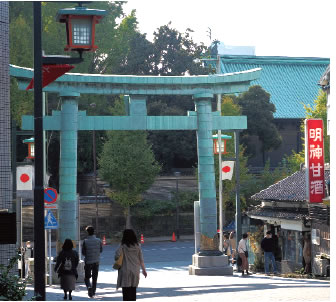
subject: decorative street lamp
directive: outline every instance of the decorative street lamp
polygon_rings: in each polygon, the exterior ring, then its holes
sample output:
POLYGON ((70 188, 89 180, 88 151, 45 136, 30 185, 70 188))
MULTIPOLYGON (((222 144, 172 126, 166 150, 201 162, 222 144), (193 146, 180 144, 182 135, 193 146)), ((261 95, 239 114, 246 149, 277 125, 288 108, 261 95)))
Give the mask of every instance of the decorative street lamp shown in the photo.
MULTIPOLYGON (((226 143, 227 139, 231 139, 232 137, 233 136, 225 135, 221 135, 221 154, 227 154, 228 152, 226 150, 226 143)), ((215 154, 219 154, 219 147, 218 136, 217 134, 212 136, 213 138, 213 153, 215 154)))
POLYGON ((42 56, 42 24, 41 1, 33 1, 34 23, 34 111, 35 167, 34 202, 34 251, 34 294, 37 300, 42 301, 46 301, 45 280, 45 261, 40 261, 45 258, 44 219, 44 160, 43 117, 42 94, 42 73, 43 65, 54 64, 73 64, 83 62, 82 53, 84 50, 89 51, 94 51, 98 47, 94 45, 95 31, 95 25, 106 13, 106 11, 88 9, 80 5, 74 9, 60 9, 57 15, 57 21, 67 23, 67 34, 68 44, 65 50, 74 50, 79 52, 80 57, 76 58, 61 56, 42 56))
POLYGON ((74 50, 79 52, 81 57, 83 51, 94 51, 98 48, 95 44, 95 25, 108 13, 104 10, 90 9, 83 7, 80 2, 76 8, 68 8, 59 10, 56 17, 56 21, 62 23, 66 23, 67 44, 64 50, 66 51, 70 51, 74 50))
POLYGON ((35 157, 34 139, 33 137, 28 139, 23 140, 23 143, 26 143, 28 146, 28 156, 25 158, 30 159, 34 159, 35 157))

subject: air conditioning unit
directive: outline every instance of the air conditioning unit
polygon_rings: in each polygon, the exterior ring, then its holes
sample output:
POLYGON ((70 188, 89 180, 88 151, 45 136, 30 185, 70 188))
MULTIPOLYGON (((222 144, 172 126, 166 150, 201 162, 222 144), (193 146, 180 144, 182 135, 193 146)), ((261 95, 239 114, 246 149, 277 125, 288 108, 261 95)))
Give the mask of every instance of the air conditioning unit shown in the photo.
POLYGON ((329 265, 329 261, 328 259, 314 258, 312 270, 312 273, 315 275, 323 276, 327 276, 327 268, 329 265))

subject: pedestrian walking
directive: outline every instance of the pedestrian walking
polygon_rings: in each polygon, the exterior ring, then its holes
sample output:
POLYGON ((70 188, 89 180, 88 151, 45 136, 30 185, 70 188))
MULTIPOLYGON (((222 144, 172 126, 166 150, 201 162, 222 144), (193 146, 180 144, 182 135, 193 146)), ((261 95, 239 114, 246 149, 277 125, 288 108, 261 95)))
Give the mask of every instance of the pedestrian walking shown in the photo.
POLYGON ((224 254, 230 257, 231 255, 231 249, 230 245, 229 236, 226 232, 223 236, 223 248, 224 254))
POLYGON ((239 241, 238 248, 238 252, 240 259, 241 257, 242 263, 241 268, 242 272, 242 276, 244 276, 244 270, 246 271, 246 275, 251 275, 248 270, 249 265, 248 262, 248 257, 247 242, 248 234, 246 233, 244 233, 241 240, 239 241))
POLYGON ((77 267, 79 262, 79 257, 77 251, 73 250, 73 244, 72 240, 68 238, 69 239, 65 239, 62 249, 57 258, 55 268, 55 272, 57 272, 60 279, 61 287, 64 292, 64 300, 67 300, 67 292, 69 292, 69 300, 72 300, 71 292, 75 289, 76 280, 78 277, 77 267))
POLYGON ((115 261, 122 255, 123 259, 121 267, 118 270, 117 289, 121 287, 123 296, 123 301, 136 301, 136 288, 138 287, 140 276, 140 266, 142 270, 142 274, 147 278, 147 274, 144 263, 142 251, 137 239, 136 235, 132 229, 124 229, 123 236, 120 245, 116 251, 115 256, 115 261))
POLYGON ((94 235, 94 228, 91 226, 87 226, 86 229, 88 236, 83 242, 82 247, 82 254, 85 256, 84 261, 84 267, 85 275, 84 280, 88 291, 88 295, 91 299, 91 297, 95 296, 96 292, 98 273, 99 269, 100 255, 103 249, 101 240, 94 235), (92 278, 92 284, 90 279, 92 278))
POLYGON ((305 263, 305 268, 304 272, 307 274, 310 274, 311 272, 311 238, 309 234, 306 238, 305 236, 304 243, 303 252, 303 256, 305 263))
POLYGON ((237 248, 236 244, 235 231, 232 231, 229 236, 230 248, 231 250, 232 264, 236 263, 235 262, 237 252, 236 249, 237 248))
POLYGON ((274 274, 278 274, 274 253, 275 253, 275 243, 273 238, 272 237, 272 232, 267 230, 266 235, 262 240, 261 243, 261 247, 264 252, 264 264, 265 274, 269 275, 269 267, 270 261, 272 264, 272 269, 274 274))

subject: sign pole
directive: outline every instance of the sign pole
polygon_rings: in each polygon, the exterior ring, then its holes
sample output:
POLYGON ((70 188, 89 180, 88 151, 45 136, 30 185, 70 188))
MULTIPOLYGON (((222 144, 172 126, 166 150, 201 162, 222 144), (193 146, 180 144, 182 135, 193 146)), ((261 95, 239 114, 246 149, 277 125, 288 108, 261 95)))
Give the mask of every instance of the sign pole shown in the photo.
POLYGON ((52 283, 52 272, 51 257, 51 229, 48 229, 49 241, 49 284, 51 287, 52 283))
POLYGON ((51 229, 56 229, 58 228, 58 224, 56 219, 53 215, 51 211, 51 209, 57 209, 57 207, 56 203, 58 195, 56 190, 52 188, 46 188, 45 187, 44 192, 45 214, 46 212, 45 219, 45 231, 46 235, 48 230, 48 241, 46 240, 47 243, 49 240, 49 249, 46 245, 46 255, 48 249, 48 254, 49 256, 45 259, 49 261, 49 284, 51 287, 52 283, 52 271, 51 250, 51 229))

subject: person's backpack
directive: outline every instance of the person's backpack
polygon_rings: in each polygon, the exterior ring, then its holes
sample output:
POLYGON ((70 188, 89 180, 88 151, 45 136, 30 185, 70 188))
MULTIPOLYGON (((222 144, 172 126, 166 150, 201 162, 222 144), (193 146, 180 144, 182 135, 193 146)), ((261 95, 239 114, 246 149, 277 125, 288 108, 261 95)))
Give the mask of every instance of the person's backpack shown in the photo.
POLYGON ((70 271, 72 269, 72 265, 71 258, 66 258, 65 261, 63 268, 65 271, 70 271))

